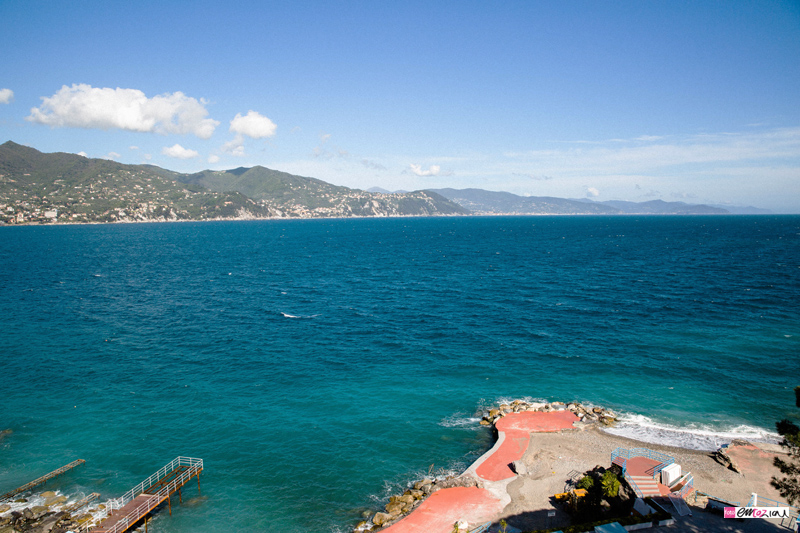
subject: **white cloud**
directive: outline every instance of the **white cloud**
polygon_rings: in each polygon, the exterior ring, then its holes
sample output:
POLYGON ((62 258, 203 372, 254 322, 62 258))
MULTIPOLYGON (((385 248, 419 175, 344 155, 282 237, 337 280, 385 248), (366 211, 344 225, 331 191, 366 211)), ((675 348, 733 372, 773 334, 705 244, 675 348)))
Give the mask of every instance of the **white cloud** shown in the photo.
POLYGON ((149 98, 140 90, 116 88, 95 88, 87 84, 75 84, 70 87, 65 85, 51 97, 42 97, 43 102, 40 108, 33 107, 26 120, 54 127, 67 127, 107 129, 120 129, 132 131, 183 134, 192 134, 204 139, 210 138, 219 122, 208 118, 204 100, 198 100, 178 92, 159 95, 149 98))
POLYGON ((255 111, 251 110, 244 116, 237 114, 231 122, 229 130, 234 133, 256 139, 271 137, 275 135, 277 127, 271 120, 255 111))
POLYGON ((214 164, 219 162, 220 158, 219 156, 215 155, 210 155, 208 158, 208 163, 214 164))
POLYGON ((198 156, 199 154, 196 150, 187 149, 176 143, 176 144, 171 147, 163 147, 161 153, 164 155, 175 158, 180 159, 190 159, 198 156))
POLYGON ((410 164, 411 171, 418 176, 435 176, 439 174, 441 169, 439 165, 431 165, 428 170, 422 170, 421 165, 414 164, 410 164))
POLYGON ((121 156, 121 154, 111 151, 113 152, 109 152, 105 157, 104 155, 104 159, 115 160, 120 158, 121 156))
POLYGON ((245 156, 244 147, 244 139, 242 135, 237 135, 234 139, 226 143, 222 146, 222 150, 225 152, 235 156, 245 156))
POLYGON ((14 94, 12 90, 5 88, 0 89, 0 104, 8 104, 13 100, 14 94))
POLYGON ((587 187, 586 192, 586 196, 589 197, 597 197, 600 195, 600 191, 596 188, 592 187, 587 187))
POLYGON ((128 148, 131 150, 139 150, 139 147, 134 145, 133 145, 128 148))
POLYGON ((77 155, 87 158, 88 158, 88 154, 86 152, 82 151, 80 152, 78 152, 77 155))

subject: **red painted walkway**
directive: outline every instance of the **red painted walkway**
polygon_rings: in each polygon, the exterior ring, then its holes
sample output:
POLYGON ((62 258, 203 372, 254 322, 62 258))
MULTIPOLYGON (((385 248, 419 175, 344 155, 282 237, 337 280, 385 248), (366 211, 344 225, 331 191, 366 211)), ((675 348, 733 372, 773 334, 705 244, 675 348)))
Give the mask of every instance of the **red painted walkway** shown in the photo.
POLYGON ((467 521, 471 526, 488 521, 503 510, 504 505, 487 490, 474 487, 468 488, 460 487, 440 490, 434 493, 410 514, 395 524, 384 530, 385 533, 451 533, 456 522, 460 520, 467 521))
POLYGON ((509 414, 498 421, 496 427, 499 433, 504 434, 504 439, 499 449, 482 463, 478 468, 476 472, 480 478, 490 481, 499 481, 516 476, 509 466, 513 462, 522 458, 529 444, 529 433, 534 432, 554 432, 572 428, 574 422, 579 421, 578 417, 571 412, 566 411, 542 412, 526 412, 509 414))
MULTIPOLYGON (((451 533, 455 522, 462 520, 467 522, 472 527, 495 519, 504 508, 504 503, 488 490, 475 487, 443 489, 434 493, 410 514, 398 522, 386 529, 381 533, 451 533)), ((523 457, 529 443, 529 433, 534 432, 554 432, 573 428, 573 423, 579 419, 569 411, 555 411, 550 413, 537 412, 512 413, 499 420, 496 427, 503 442, 496 450, 479 465, 476 471, 477 475, 488 483, 500 481, 516 476, 507 465, 523 457)))

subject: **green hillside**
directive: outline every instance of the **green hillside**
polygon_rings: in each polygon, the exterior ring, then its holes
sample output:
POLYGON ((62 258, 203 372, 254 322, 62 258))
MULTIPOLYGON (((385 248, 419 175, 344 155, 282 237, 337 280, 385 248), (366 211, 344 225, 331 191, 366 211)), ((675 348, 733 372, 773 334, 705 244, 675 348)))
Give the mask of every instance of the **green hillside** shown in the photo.
POLYGON ((195 174, 178 176, 179 180, 188 184, 199 185, 218 192, 236 191, 285 216, 304 216, 308 217, 327 216, 343 217, 352 216, 407 216, 411 215, 468 214, 468 210, 431 191, 420 191, 398 194, 373 193, 330 184, 318 179, 293 175, 259 166, 249 168, 240 168, 224 171, 205 171, 195 174))
POLYGON ((261 167, 241 168, 225 171, 209 171, 188 175, 149 165, 127 165, 103 159, 93 159, 66 153, 46 153, 10 141, 0 146, 0 223, 13 224, 23 223, 114 222, 229 219, 287 217, 309 218, 363 216, 403 216, 469 214, 466 209, 434 193, 423 191, 400 194, 379 194, 335 186, 316 179, 297 176, 261 167))
POLYGON ((126 165, 103 159, 93 159, 74 154, 60 153, 47 154, 9 141, 0 146, 0 222, 10 223, 82 222, 201 220, 224 218, 248 218, 271 215, 270 211, 239 193, 216 193, 201 187, 177 182, 161 175, 169 172, 156 172, 155 167, 144 165, 126 165))

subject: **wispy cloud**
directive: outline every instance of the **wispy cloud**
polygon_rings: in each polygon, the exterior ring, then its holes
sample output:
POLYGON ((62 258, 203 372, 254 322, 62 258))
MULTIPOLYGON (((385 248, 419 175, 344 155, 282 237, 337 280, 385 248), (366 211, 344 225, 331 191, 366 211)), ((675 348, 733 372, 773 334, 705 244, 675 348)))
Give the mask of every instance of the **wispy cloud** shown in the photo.
POLYGON ((349 151, 334 145, 327 145, 333 135, 329 133, 321 133, 319 137, 320 141, 319 145, 314 148, 312 152, 313 157, 317 159, 330 160, 337 158, 346 159, 350 158, 350 153, 349 151))
POLYGON ((12 90, 3 87, 0 91, 0 104, 8 104, 13 101, 14 95, 12 90))
POLYGON ((531 174, 532 173, 524 173, 512 172, 512 176, 526 178, 536 181, 548 181, 554 178, 551 176, 531 174))
POLYGON ((534 150, 527 152, 505 154, 507 158, 525 161, 534 161, 541 170, 555 170, 561 173, 578 173, 590 171, 594 174, 608 174, 633 173, 691 164, 724 163, 735 163, 763 159, 800 158, 800 128, 787 128, 757 133, 725 133, 694 135, 667 139, 656 137, 645 143, 641 137, 626 143, 610 141, 606 144, 589 148, 534 150))
POLYGON ((387 168, 383 165, 379 163, 366 159, 362 159, 361 164, 367 168, 375 170, 387 170, 387 168))

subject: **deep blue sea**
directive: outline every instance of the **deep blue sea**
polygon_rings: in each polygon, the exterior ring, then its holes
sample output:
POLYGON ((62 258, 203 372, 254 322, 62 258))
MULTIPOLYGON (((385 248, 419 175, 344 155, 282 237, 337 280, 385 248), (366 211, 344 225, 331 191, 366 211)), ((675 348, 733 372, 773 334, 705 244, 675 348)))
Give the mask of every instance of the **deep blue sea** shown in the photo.
POLYGON ((117 497, 178 455, 205 459, 200 496, 192 484, 184 492, 184 504, 158 513, 148 528, 156 532, 346 532, 388 495, 429 469, 463 469, 492 444, 491 431, 479 427, 475 412, 502 399, 522 397, 601 404, 625 414, 619 432, 668 443, 710 448, 734 437, 769 438, 776 420, 797 414, 792 388, 800 383, 800 216, 654 217, 484 217, 316 220, 17 227, 0 227, 0 430, 13 430, 0 440, 0 493, 80 457, 88 463, 46 486, 71 495, 99 491, 104 499, 117 497))

